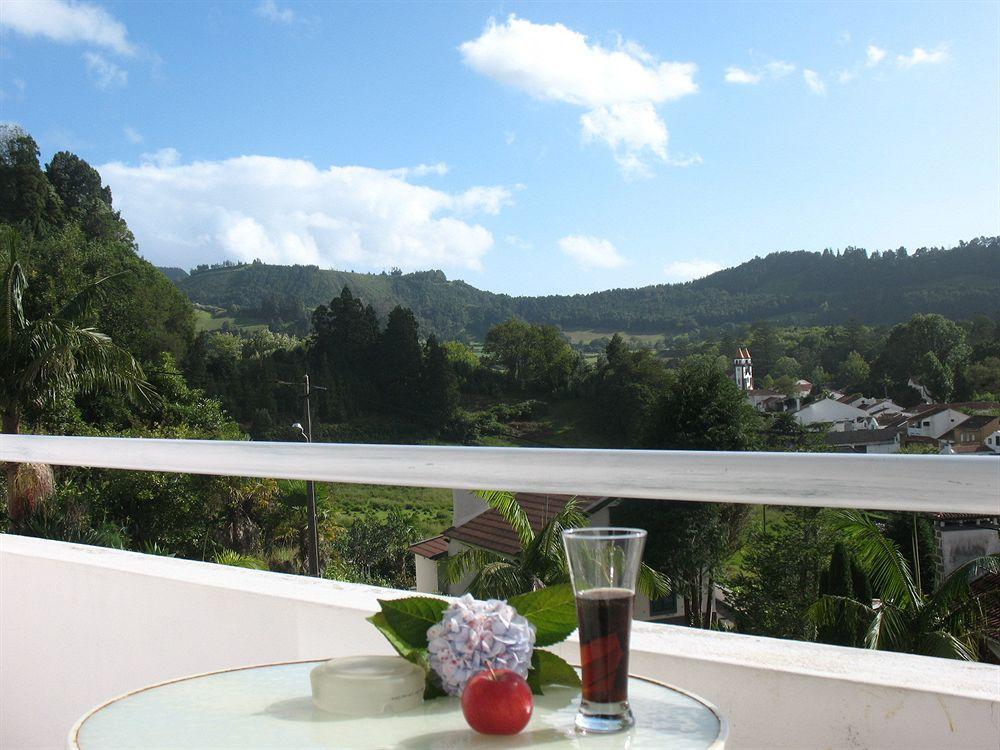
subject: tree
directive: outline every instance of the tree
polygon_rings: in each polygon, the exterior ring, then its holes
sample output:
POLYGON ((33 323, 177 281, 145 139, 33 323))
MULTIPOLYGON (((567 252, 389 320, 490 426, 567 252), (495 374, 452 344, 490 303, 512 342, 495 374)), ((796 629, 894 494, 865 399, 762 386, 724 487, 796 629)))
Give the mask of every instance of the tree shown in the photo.
POLYGON ((397 305, 389 314, 386 328, 379 341, 379 365, 377 375, 385 405, 390 409, 398 411, 414 411, 416 406, 423 366, 422 353, 418 338, 418 325, 412 310, 397 305))
POLYGON ((408 547, 417 539, 412 516, 395 508, 390 508, 382 519, 373 514, 358 518, 334 540, 334 558, 327 576, 345 580, 404 589, 412 588, 415 580, 414 558, 408 547))
POLYGON ((939 402, 945 402, 950 400, 954 388, 955 372, 951 367, 943 363, 933 351, 926 351, 917 364, 916 374, 919 380, 927 389, 932 397, 939 402))
POLYGON ((820 510, 812 508, 786 508, 781 522, 752 530, 744 547, 741 569, 732 581, 731 594, 727 599, 733 610, 739 633, 804 640, 809 632, 808 611, 819 595, 820 567, 829 543, 821 522, 820 510))
POLYGON ((432 333, 425 343, 423 357, 423 369, 421 377, 421 407, 429 424, 437 430, 450 419, 456 409, 458 401, 458 389, 456 376, 448 357, 446 349, 438 343, 437 339, 432 333))
POLYGON ((777 359, 770 373, 774 378, 788 378, 794 380, 800 377, 802 369, 800 364, 795 358, 787 356, 782 356, 777 359))
POLYGON ((668 380, 665 368, 648 350, 630 351, 620 334, 616 333, 607 344, 604 356, 598 363, 592 375, 593 401, 597 418, 603 432, 619 446, 635 445, 640 442, 653 405, 668 380))
MULTIPOLYGON (((146 381, 141 367, 127 351, 118 347, 104 334, 92 328, 82 326, 76 321, 86 316, 103 290, 108 279, 104 278, 85 287, 65 305, 42 318, 30 320, 24 314, 24 300, 27 290, 27 280, 20 261, 17 241, 13 233, 7 234, 0 301, 0 410, 2 414, 2 432, 12 434, 19 433, 22 414, 30 407, 55 398, 61 390, 73 393, 94 393, 105 390, 123 394, 134 401, 151 399, 154 392, 146 381)), ((17 465, 9 462, 6 469, 8 485, 8 502, 15 508, 13 488, 17 465)), ((12 511, 12 519, 19 520, 12 511)))
POLYGON ((505 368, 512 383, 518 388, 539 390, 552 393, 568 386, 578 358, 557 327, 549 325, 533 325, 514 318, 489 329, 484 344, 484 353, 491 363, 505 368))
POLYGON ((870 368, 863 356, 853 349, 841 365, 839 373, 841 379, 847 387, 856 387, 861 386, 867 382, 870 374, 870 368))
MULTIPOLYGON (((854 589, 854 571, 857 566, 843 542, 839 541, 834 544, 829 566, 821 578, 819 595, 845 598, 857 601, 854 589)), ((853 646, 858 645, 858 630, 856 623, 848 622, 846 616, 842 614, 834 621, 818 628, 817 641, 836 645, 853 646)), ((867 602, 861 602, 871 605, 871 596, 867 602)))
POLYGON ((877 381, 885 380, 894 385, 897 391, 904 387, 911 376, 936 378, 940 390, 947 390, 956 370, 964 367, 967 363, 970 351, 964 330, 954 322, 936 314, 913 315, 910 321, 893 327, 880 354, 872 367, 872 377, 877 381), (929 353, 933 355, 933 359, 925 357, 929 353))
MULTIPOLYGON (((514 493, 502 491, 477 491, 477 495, 501 516, 517 534, 521 547, 520 554, 510 557, 477 547, 471 547, 449 558, 445 563, 444 576, 451 583, 457 583, 465 579, 470 573, 474 574, 467 588, 467 592, 480 599, 492 598, 505 599, 543 587, 569 582, 569 574, 562 542, 562 530, 589 526, 589 519, 581 510, 578 502, 574 497, 536 532, 514 493)), ((669 589, 665 580, 644 564, 640 569, 638 586, 640 591, 652 599, 666 595, 669 589)))
POLYGON ((657 399, 652 411, 644 442, 647 447, 682 450, 722 450, 739 451, 754 450, 760 446, 760 416, 724 370, 720 368, 714 358, 703 356, 687 358, 671 375, 670 382, 657 399))
POLYGON ((1 124, 0 129, 0 220, 26 229, 31 233, 36 232, 46 211, 58 213, 58 201, 39 165, 39 148, 33 138, 17 125, 1 124))
POLYGON ((835 513, 837 530, 847 546, 857 557, 861 567, 870 578, 878 604, 859 602, 850 597, 825 595, 810 608, 810 618, 821 628, 842 621, 864 630, 864 643, 867 648, 975 661, 987 629, 984 608, 994 602, 999 592, 995 591, 974 595, 969 582, 979 574, 994 574, 1000 572, 1000 555, 991 555, 974 559, 958 567, 930 594, 922 594, 915 582, 913 571, 898 545, 885 535, 877 521, 863 511, 843 510, 835 513))
POLYGON ((749 518, 750 506, 718 503, 629 500, 613 510, 613 520, 616 525, 635 526, 647 529, 648 537, 644 558, 649 566, 667 579, 671 590, 683 597, 687 624, 693 627, 710 628, 714 621, 714 586, 722 572, 724 563, 739 549, 749 518))
MULTIPOLYGON (((712 356, 695 356, 687 359, 671 375, 670 382, 655 403, 644 443, 653 448, 700 450, 752 450, 760 447, 760 416, 712 356)), ((653 534, 649 524, 655 524, 656 558, 650 558, 651 565, 670 580, 675 590, 683 592, 690 625, 709 628, 713 620, 714 586, 724 561, 738 548, 750 511, 749 506, 708 503, 661 504, 641 525, 653 534)))

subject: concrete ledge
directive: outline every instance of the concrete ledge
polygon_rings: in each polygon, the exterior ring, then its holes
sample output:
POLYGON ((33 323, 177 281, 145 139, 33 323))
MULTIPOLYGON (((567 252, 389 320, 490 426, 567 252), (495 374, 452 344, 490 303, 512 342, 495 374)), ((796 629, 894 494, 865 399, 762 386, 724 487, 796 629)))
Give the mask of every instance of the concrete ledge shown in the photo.
MULTIPOLYGON (((406 596, 411 593, 14 536, 0 536, 0 747, 59 748, 71 724, 86 710, 107 698, 136 687, 192 673, 256 663, 328 657, 352 653, 391 653, 387 644, 363 618, 378 608, 376 599, 406 596)), ((632 672, 683 687, 715 703, 731 723, 731 748, 869 748, 995 750, 1000 732, 1000 667, 637 623, 633 632, 632 672)), ((569 660, 578 660, 574 641, 557 647, 569 660)))

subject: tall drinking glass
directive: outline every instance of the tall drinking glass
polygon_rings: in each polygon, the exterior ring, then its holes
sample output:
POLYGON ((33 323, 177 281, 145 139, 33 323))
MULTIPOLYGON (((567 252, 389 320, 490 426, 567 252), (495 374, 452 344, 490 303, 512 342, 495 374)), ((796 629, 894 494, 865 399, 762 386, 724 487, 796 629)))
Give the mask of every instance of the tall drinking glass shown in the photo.
POLYGON ((634 718, 628 703, 629 647, 636 583, 647 531, 640 529, 591 527, 563 531, 563 540, 577 603, 582 672, 582 700, 576 719, 577 730, 583 733, 608 733, 624 730, 634 725, 634 718))

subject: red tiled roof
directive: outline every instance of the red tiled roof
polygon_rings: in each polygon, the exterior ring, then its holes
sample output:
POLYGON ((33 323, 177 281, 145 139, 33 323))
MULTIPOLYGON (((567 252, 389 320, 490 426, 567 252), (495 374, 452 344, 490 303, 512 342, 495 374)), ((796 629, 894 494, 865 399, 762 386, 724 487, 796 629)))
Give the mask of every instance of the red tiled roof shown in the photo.
MULTIPOLYGON (((448 537, 479 547, 503 554, 513 555, 522 551, 519 539, 513 530, 495 510, 489 509, 459 526, 448 529, 445 533, 448 537)), ((533 529, 536 533, 557 514, 561 511, 573 496, 567 495, 552 495, 529 493, 517 493, 517 499, 527 515, 533 529)), ((594 510, 605 498, 586 496, 577 496, 583 511, 588 512, 594 510)))
POLYGON ((442 534, 416 543, 410 546, 409 550, 413 553, 429 559, 434 560, 447 554, 448 550, 448 538, 442 534))

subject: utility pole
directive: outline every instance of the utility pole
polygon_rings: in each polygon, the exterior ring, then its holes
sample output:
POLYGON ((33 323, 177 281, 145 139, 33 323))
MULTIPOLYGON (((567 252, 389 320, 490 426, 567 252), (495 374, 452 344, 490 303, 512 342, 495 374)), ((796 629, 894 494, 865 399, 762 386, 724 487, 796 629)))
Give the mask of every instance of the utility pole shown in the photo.
MULTIPOLYGON (((310 576, 320 577, 318 550, 318 532, 315 484, 314 480, 306 480, 307 494, 308 538, 308 563, 310 576)), ((312 390, 326 390, 325 388, 311 385, 309 374, 304 374, 304 392, 303 393, 305 426, 299 423, 294 423, 291 427, 298 429, 307 444, 312 442, 311 406, 310 399, 312 390)), ((295 385, 292 383, 279 381, 279 384, 288 385, 295 385)))

